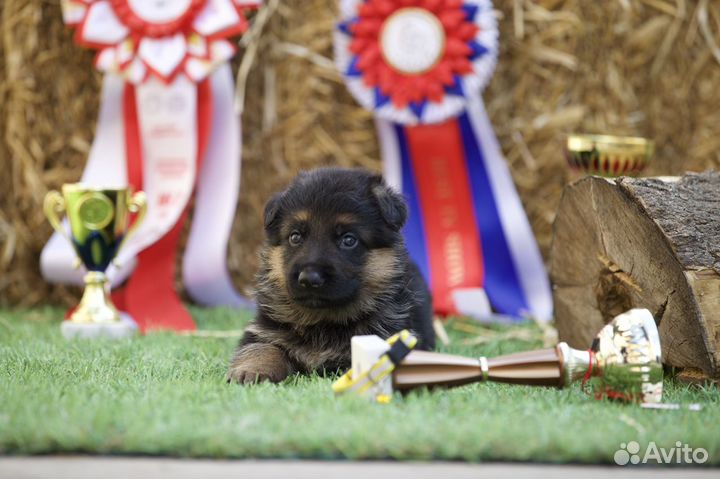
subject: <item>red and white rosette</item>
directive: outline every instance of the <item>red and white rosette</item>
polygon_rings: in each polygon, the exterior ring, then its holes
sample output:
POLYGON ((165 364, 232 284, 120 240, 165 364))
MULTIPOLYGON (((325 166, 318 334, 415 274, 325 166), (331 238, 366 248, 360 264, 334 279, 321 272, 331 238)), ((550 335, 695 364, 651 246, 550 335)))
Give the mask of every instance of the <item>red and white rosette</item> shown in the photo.
MULTIPOLYGON (((194 329, 194 323, 179 300, 174 287, 174 263, 180 235, 191 197, 195 193, 194 216, 183 259, 183 280, 188 294, 200 304, 242 306, 251 304, 235 291, 227 271, 226 250, 236 206, 240 175, 240 124, 233 107, 234 82, 228 61, 237 50, 228 38, 243 33, 248 25, 242 10, 260 6, 261 0, 62 0, 64 22, 75 29, 75 42, 98 50, 95 65, 105 74, 96 134, 81 181, 94 186, 127 186, 147 192, 148 214, 135 236, 128 239, 108 275, 114 287, 129 279, 124 289, 113 294, 117 306, 131 315, 142 329, 194 329)), ((74 252, 56 233, 44 248, 41 259, 42 273, 50 281, 81 283, 80 273, 72 268, 74 252)))
POLYGON ((404 233, 408 250, 431 287, 435 312, 442 315, 463 313, 482 319, 488 317, 491 309, 515 317, 530 315, 545 320, 552 316, 552 300, 547 275, 535 240, 483 104, 480 92, 492 76, 498 53, 498 32, 491 0, 340 0, 340 19, 334 37, 336 63, 350 91, 359 103, 375 113, 386 180, 407 197, 410 213, 404 233))

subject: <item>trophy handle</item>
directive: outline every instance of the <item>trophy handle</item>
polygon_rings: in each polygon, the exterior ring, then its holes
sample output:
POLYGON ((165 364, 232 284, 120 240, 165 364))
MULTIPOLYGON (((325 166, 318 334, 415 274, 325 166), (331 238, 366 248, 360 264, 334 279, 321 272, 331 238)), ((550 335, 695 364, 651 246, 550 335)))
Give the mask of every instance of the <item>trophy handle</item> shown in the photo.
POLYGON ((73 244, 65 229, 63 228, 59 215, 65 212, 66 207, 64 198, 63 198, 62 194, 55 190, 51 190, 46 195, 44 200, 43 209, 46 216, 52 227, 67 240, 71 247, 73 244))
POLYGON ((135 219, 132 225, 128 230, 118 250, 119 251, 128 239, 136 233, 144 218, 147 210, 147 204, 146 193, 139 191, 133 194, 129 199, 127 203, 128 211, 136 215, 135 219))

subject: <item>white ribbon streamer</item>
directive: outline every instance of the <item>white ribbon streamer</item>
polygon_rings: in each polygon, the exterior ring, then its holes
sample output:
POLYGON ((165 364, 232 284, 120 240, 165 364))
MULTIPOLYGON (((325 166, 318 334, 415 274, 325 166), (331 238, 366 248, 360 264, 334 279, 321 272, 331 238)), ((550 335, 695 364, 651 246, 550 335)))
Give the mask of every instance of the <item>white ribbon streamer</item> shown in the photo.
POLYGON ((376 127, 381 153, 383 173, 383 177, 388 185, 399 193, 402 193, 403 184, 402 181, 402 168, 397 137, 394 130, 394 124, 388 120, 375 116, 376 127))
POLYGON ((227 269, 227 248, 234 217, 240 184, 241 152, 240 122, 230 100, 233 96, 234 86, 232 74, 229 65, 222 65, 211 75, 213 100, 213 110, 212 129, 198 182, 192 227, 183 258, 183 280, 188 293, 198 303, 214 306, 250 307, 252 303, 236 292, 227 269))
POLYGON ((530 309, 529 313, 541 321, 548 321, 552 318, 553 308, 551 289, 548 278, 539 249, 511 176, 483 103, 482 99, 479 95, 468 100, 467 113, 481 148, 494 197, 500 199, 497 203, 498 212, 526 300, 530 309))

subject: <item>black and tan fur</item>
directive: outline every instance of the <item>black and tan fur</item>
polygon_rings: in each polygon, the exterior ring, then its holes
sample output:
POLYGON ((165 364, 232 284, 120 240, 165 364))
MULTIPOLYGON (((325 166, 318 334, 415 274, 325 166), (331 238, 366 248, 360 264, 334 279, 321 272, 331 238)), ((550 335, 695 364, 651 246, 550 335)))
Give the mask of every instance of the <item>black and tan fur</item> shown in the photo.
POLYGON ((429 292, 418 270, 408 257, 400 231, 407 217, 407 210, 403 199, 386 186, 380 176, 361 170, 326 168, 300 174, 285 192, 275 195, 266 205, 264 217, 266 242, 261 254, 261 264, 257 277, 257 316, 250 324, 233 357, 228 374, 228 382, 250 383, 260 380, 279 382, 291 374, 347 368, 350 362, 350 340, 353 335, 375 334, 385 338, 403 329, 412 329, 420 338, 419 348, 430 349, 434 346, 429 292))

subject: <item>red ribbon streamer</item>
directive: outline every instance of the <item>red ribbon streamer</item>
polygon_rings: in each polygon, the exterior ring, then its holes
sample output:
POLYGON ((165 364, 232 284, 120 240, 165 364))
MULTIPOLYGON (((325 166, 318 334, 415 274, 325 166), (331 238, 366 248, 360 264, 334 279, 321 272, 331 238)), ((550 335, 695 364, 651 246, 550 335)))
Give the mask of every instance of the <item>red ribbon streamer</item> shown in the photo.
MULTIPOLYGON (((120 291, 113 295, 114 302, 119 308, 128 312, 136 322, 143 333, 149 330, 166 329, 179 331, 197 329, 194 321, 180 300, 175 289, 175 262, 179 240, 188 211, 187 205, 173 228, 157 241, 138 254, 138 263, 124 290, 120 291)), ((135 190, 142 190, 143 178, 142 141, 138 122, 135 89, 129 82, 124 89, 124 113, 128 184, 135 190)), ((197 177, 199 175, 212 124, 212 93, 209 81, 205 80, 198 85, 198 124, 197 177)))
POLYGON ((422 212, 429 263, 434 310, 441 315, 457 314, 451 291, 460 288, 482 288, 484 281, 483 260, 479 233, 476 223, 460 128, 457 119, 437 124, 406 127, 407 140, 422 212))

